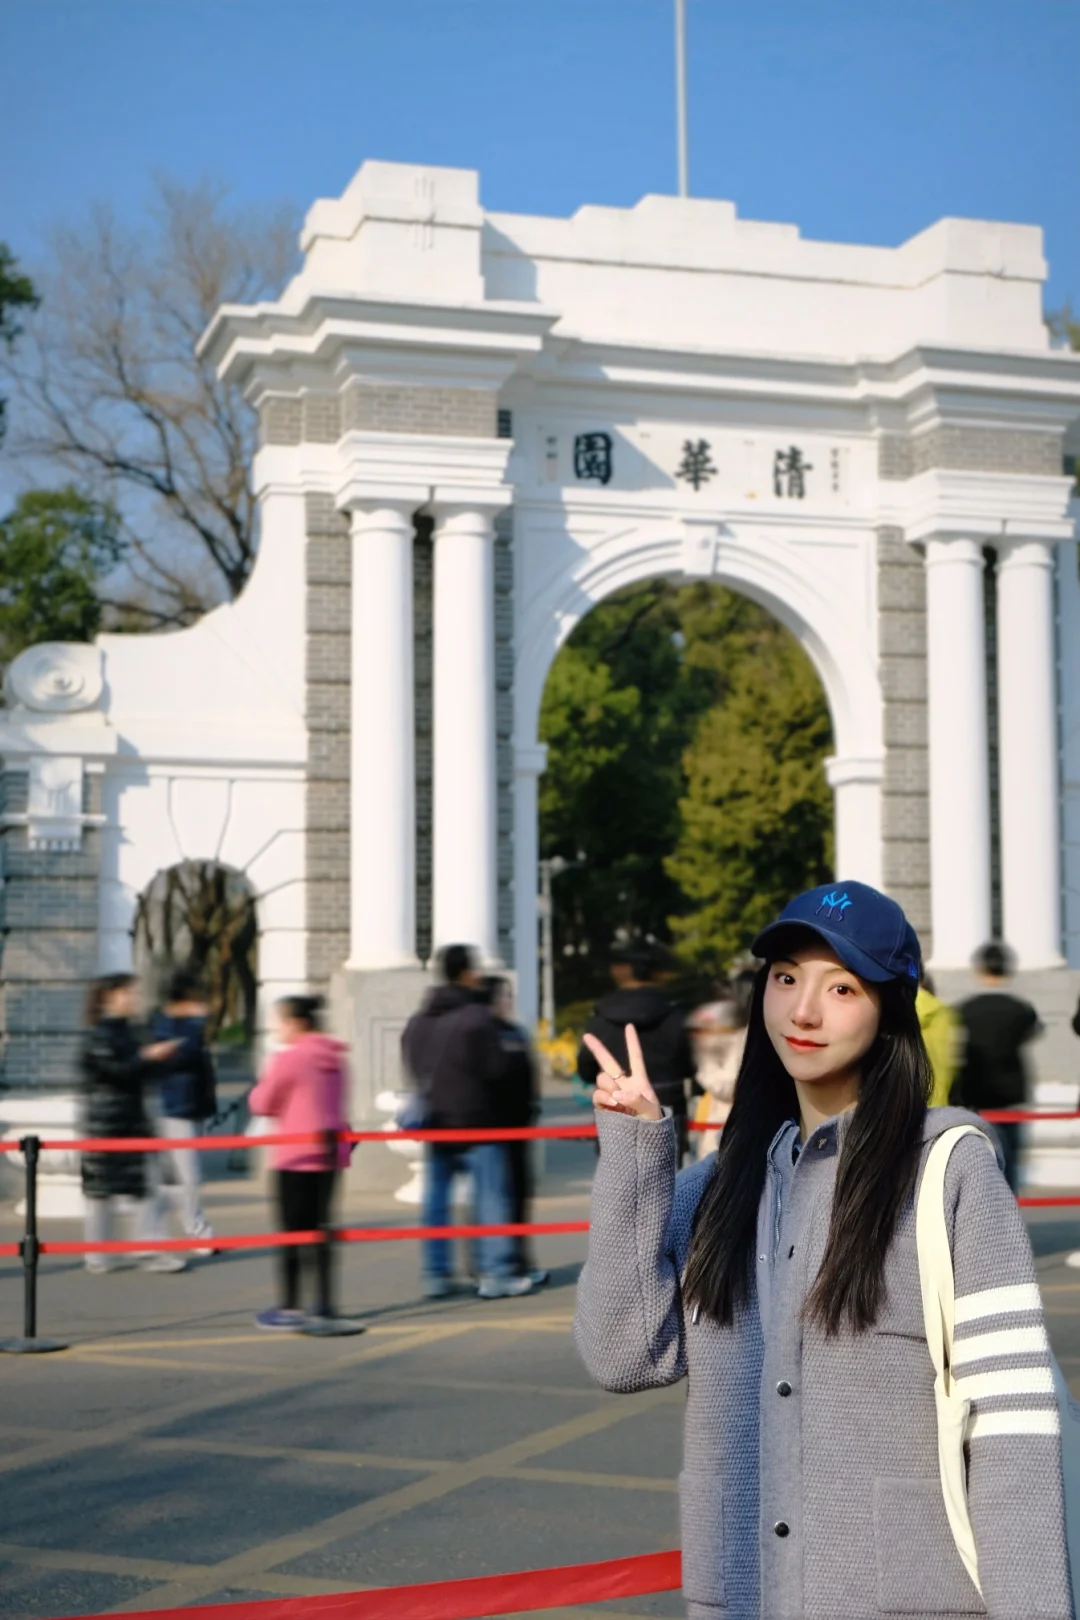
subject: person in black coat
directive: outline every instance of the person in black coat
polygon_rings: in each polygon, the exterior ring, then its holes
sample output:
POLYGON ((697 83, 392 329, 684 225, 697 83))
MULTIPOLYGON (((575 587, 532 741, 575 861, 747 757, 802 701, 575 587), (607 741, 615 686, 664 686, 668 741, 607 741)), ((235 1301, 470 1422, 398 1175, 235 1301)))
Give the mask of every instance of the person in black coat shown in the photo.
MULTIPOLYGON (((501 1049, 501 1070, 493 1092, 493 1124, 521 1129, 536 1124, 540 1114, 536 1065, 527 1032, 512 1019, 512 989, 506 979, 493 974, 485 978, 482 987, 495 1019, 501 1049)), ((513 1224, 528 1224, 531 1220, 531 1207, 535 1189, 533 1143, 530 1139, 503 1143, 510 1177, 510 1203, 508 1221, 513 1224)), ((536 1265, 528 1238, 523 1235, 513 1238, 516 1274, 530 1277, 537 1287, 549 1282, 549 1273, 536 1265)))
MULTIPOLYGON (((962 1002, 957 1009, 965 1042, 962 1063, 949 1098, 972 1111, 1020 1109, 1029 1101, 1030 1081, 1025 1046, 1044 1032, 1035 1006, 1009 992, 1009 982, 1015 969, 1012 951, 999 942, 990 942, 974 954, 973 966, 979 987, 978 994, 962 1002)), ((1018 1122, 997 1122, 993 1126, 1003 1150, 1005 1176, 1014 1193, 1020 1191, 1020 1154, 1023 1126, 1018 1122)))
MULTIPOLYGON (((112 974, 94 981, 88 996, 86 1028, 79 1057, 83 1086, 83 1130, 87 1136, 113 1139, 149 1137, 152 1133, 144 1098, 144 1088, 176 1054, 177 1042, 168 1041, 142 1045, 133 1021, 137 1012, 137 982, 131 974, 112 974)), ((144 1152, 87 1152, 82 1155, 81 1173, 87 1242, 108 1241, 110 1201, 124 1196, 138 1205, 137 1227, 140 1236, 152 1241, 158 1235, 144 1152)), ((177 1254, 148 1252, 142 1262, 148 1270, 175 1271, 184 1269, 184 1259, 177 1254)), ((109 1255, 89 1253, 86 1258, 87 1269, 98 1273, 112 1269, 109 1255)))
MULTIPOLYGON (((440 954, 441 983, 432 989, 402 1035, 403 1063, 423 1104, 427 1128, 451 1131, 497 1127, 495 1096, 503 1064, 500 1035, 493 1012, 484 995, 475 952, 465 944, 447 946, 440 954)), ((475 1225, 499 1226, 507 1223, 510 1198, 509 1172, 505 1143, 462 1140, 426 1143, 423 1225, 444 1228, 450 1224, 451 1190, 455 1175, 468 1174, 473 1180, 475 1225)), ((480 1274, 478 1293, 484 1299, 515 1297, 531 1291, 535 1284, 516 1270, 514 1239, 506 1234, 477 1238, 475 1251, 480 1274)), ((443 1298, 455 1291, 450 1241, 439 1238, 422 1241, 421 1258, 424 1291, 427 1298, 443 1298)))
MULTIPOLYGON (((637 1030, 651 1083, 662 1106, 672 1110, 677 1131, 680 1163, 687 1150, 687 1086, 696 1076, 696 1061, 684 1014, 655 982, 659 968, 657 953, 642 941, 621 953, 612 961, 612 977, 618 987, 599 1001, 588 1021, 585 1032, 596 1037, 626 1069, 629 1065, 625 1031, 629 1024, 637 1030)), ((585 1084, 595 1086, 599 1065, 583 1041, 577 1056, 577 1074, 585 1084)))

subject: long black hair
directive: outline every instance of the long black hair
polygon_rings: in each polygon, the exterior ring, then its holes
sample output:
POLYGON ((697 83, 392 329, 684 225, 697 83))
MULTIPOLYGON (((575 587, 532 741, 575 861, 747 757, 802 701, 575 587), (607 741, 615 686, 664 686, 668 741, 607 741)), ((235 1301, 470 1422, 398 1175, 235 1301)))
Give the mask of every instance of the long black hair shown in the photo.
MULTIPOLYGON (((881 1009, 878 1033, 863 1062, 857 1104, 843 1132, 825 1255, 804 1310, 830 1334, 838 1333, 845 1319, 857 1333, 873 1325, 883 1300, 883 1265, 902 1207, 914 1188, 932 1074, 916 1015, 913 989, 898 979, 880 985, 881 1009)), ((795 1087, 765 1029, 763 1010, 765 988, 772 963, 759 970, 752 995, 745 1050, 715 1166, 698 1206, 683 1288, 684 1300, 725 1326, 752 1294, 758 1211, 765 1179, 768 1148, 780 1127, 800 1112, 795 1087)))

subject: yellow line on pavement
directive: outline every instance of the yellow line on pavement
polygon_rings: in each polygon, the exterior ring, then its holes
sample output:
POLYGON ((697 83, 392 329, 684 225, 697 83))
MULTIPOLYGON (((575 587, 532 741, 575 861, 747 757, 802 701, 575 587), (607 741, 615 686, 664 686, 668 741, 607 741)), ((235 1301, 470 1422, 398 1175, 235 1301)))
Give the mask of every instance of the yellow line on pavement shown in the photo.
POLYGON ((259 1444, 185 1437, 149 1437, 140 1442, 140 1449, 151 1452, 172 1453, 194 1453, 260 1460, 293 1460, 336 1466, 377 1468, 418 1473, 434 1473, 454 1467, 453 1461, 424 1458, 410 1458, 373 1453, 282 1445, 259 1444))
MULTIPOLYGON (((507 1467, 515 1466, 637 1416, 657 1404, 679 1398, 670 1388, 645 1393, 632 1403, 611 1403, 518 1440, 333 1515, 324 1520, 227 1559, 216 1566, 213 1573, 185 1584, 186 1601, 235 1585, 258 1586, 262 1573, 323 1548, 332 1542, 357 1534, 450 1494, 507 1467)), ((168 1585, 121 1604, 111 1612, 175 1607, 178 1595, 174 1585, 168 1585)))
MULTIPOLYGON (((212 1570, 211 1565, 102 1554, 81 1550, 27 1547, 0 1541, 0 1559, 33 1568, 158 1581, 167 1580, 180 1587, 212 1570)), ((283 1596, 333 1595, 344 1591, 364 1591, 372 1588, 354 1583, 344 1586, 339 1582, 267 1572, 261 1575, 257 1585, 246 1589, 283 1596)))
POLYGON ((653 1491, 667 1493, 677 1493, 677 1481, 670 1478, 612 1474, 521 1465, 489 1470, 489 1477, 620 1490, 653 1491))
MULTIPOLYGON (((204 1416, 235 1403, 236 1388, 188 1398, 84 1431, 68 1432, 0 1457, 0 1474, 9 1473, 50 1461, 106 1446, 114 1446, 141 1437, 147 1430, 161 1428, 187 1417, 204 1416)), ((341 1373, 407 1351, 422 1343, 431 1344, 461 1335, 467 1328, 454 1323, 434 1323, 423 1331, 380 1342, 361 1341, 362 1347, 320 1362, 310 1358, 305 1365, 284 1368, 260 1367, 248 1392, 251 1398, 273 1395, 292 1385, 307 1387, 332 1380, 341 1373)), ((150 1365, 161 1367, 166 1363, 147 1357, 150 1365)), ((190 1364, 181 1364, 183 1370, 191 1370, 190 1364)), ((123 1357, 114 1364, 124 1365, 123 1357)))

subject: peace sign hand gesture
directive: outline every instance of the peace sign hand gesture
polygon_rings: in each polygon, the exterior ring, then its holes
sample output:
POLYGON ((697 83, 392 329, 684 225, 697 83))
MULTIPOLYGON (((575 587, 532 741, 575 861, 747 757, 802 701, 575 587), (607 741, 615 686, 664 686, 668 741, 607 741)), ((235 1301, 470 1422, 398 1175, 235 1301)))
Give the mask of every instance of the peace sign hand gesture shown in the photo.
POLYGON ((630 1069, 628 1075, 603 1044, 593 1035, 585 1033, 584 1041, 600 1066, 594 1093, 594 1105, 645 1120, 658 1121, 663 1117, 662 1108, 648 1079, 639 1039, 634 1026, 628 1025, 625 1030, 630 1069))

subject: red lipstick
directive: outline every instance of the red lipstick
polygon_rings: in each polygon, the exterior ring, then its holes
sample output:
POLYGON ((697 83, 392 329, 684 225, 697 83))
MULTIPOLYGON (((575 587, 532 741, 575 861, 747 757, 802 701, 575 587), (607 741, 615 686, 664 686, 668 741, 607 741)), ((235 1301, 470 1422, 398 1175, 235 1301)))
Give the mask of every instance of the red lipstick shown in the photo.
POLYGON ((800 1038, 788 1036, 785 1039, 789 1045, 798 1051, 806 1051, 823 1049, 827 1043, 822 1043, 800 1038))

